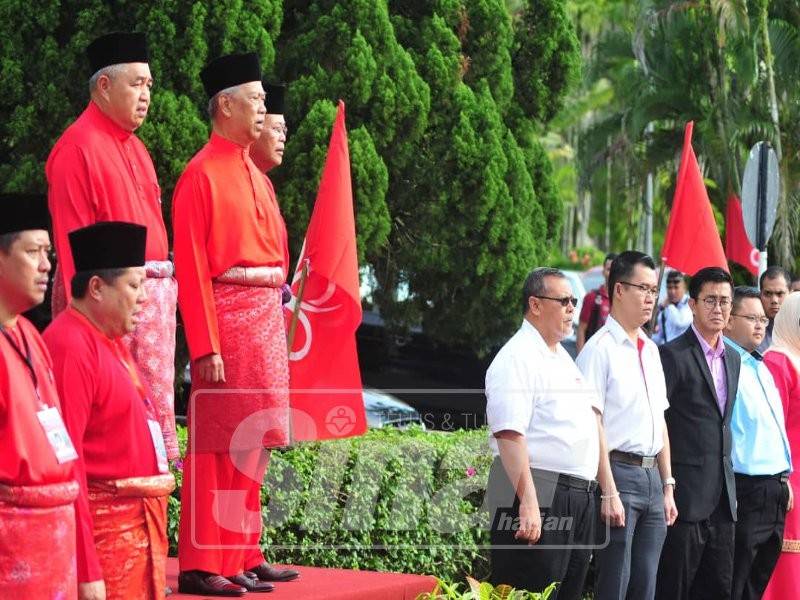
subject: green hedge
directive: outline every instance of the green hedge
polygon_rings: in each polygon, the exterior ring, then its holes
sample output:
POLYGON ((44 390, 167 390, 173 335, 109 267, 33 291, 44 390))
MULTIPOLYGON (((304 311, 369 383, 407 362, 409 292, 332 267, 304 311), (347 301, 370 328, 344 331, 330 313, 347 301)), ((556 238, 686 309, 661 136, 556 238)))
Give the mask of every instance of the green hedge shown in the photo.
MULTIPOLYGON (((263 517, 265 526, 261 542, 270 561, 306 565, 435 574, 445 579, 461 579, 465 574, 482 579, 488 572, 488 552, 478 547, 487 544, 486 513, 480 510, 492 455, 488 451, 486 430, 458 431, 448 434, 415 430, 376 429, 359 438, 306 444, 273 453, 263 490, 263 517)), ((176 552, 179 502, 174 496, 169 504, 169 532, 172 552, 176 552)), ((181 428, 178 435, 185 448, 185 429, 181 428)))

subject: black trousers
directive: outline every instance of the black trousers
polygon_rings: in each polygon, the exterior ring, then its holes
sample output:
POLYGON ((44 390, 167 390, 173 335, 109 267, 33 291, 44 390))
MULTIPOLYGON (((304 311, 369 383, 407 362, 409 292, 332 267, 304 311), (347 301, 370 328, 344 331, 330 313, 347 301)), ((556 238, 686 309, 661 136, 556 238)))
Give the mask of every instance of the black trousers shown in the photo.
POLYGON ((542 516, 542 534, 537 544, 529 545, 513 538, 518 528, 519 501, 500 461, 496 459, 491 468, 487 493, 487 499, 490 512, 491 566, 490 582, 495 585, 508 584, 518 589, 539 592, 554 582, 560 582, 558 590, 551 598, 561 600, 581 600, 592 549, 595 540, 595 494, 593 490, 580 489, 558 482, 558 473, 532 471, 542 516))
POLYGON ((764 477, 740 475, 736 474, 736 482, 738 509, 738 518, 736 524, 732 600, 756 600, 762 597, 781 552, 786 515, 786 508, 789 496, 788 482, 781 482, 779 476, 764 477))
POLYGON ((709 518, 698 522, 686 522, 679 519, 668 529, 659 564, 656 586, 656 600, 729 600, 731 596, 735 532, 735 523, 731 517, 727 495, 723 490, 716 509, 709 518))

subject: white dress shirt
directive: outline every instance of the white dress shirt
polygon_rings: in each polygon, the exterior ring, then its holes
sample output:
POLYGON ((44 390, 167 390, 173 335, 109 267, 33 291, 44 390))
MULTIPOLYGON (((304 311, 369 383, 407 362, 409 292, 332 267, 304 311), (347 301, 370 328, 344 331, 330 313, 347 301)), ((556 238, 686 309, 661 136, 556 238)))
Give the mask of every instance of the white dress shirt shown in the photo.
POLYGON ((656 455, 663 447, 663 413, 668 407, 665 380, 658 349, 655 344, 639 329, 637 343, 633 342, 615 319, 609 316, 606 323, 586 344, 577 358, 577 366, 597 392, 595 408, 601 413, 609 452, 616 450, 648 456, 656 455))
POLYGON ((503 347, 491 363, 486 375, 487 419, 490 430, 490 446, 495 457, 499 454, 497 441, 493 434, 507 429, 525 435, 531 467, 562 473, 590 480, 596 478, 599 458, 599 443, 597 423, 592 407, 596 400, 592 390, 564 348, 558 343, 555 353, 550 350, 535 327, 525 320, 519 330, 503 347))

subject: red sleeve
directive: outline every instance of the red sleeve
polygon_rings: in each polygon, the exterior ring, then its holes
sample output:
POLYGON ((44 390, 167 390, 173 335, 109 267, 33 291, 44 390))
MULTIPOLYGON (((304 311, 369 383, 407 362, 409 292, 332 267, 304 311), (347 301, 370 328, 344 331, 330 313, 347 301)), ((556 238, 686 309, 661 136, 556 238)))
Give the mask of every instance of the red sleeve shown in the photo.
POLYGON ((180 179, 174 193, 173 204, 174 257, 178 289, 178 300, 191 358, 195 360, 213 353, 220 353, 218 325, 207 253, 207 245, 209 226, 208 206, 209 192, 198 182, 199 176, 191 174, 180 179))
POLYGON ((767 352, 764 357, 764 362, 772 375, 782 400, 785 420, 788 422, 789 417, 788 412, 793 397, 800 397, 800 383, 797 372, 791 361, 785 354, 778 352, 767 352))
POLYGON ((579 319, 580 323, 584 323, 588 324, 595 302, 596 291, 591 291, 585 295, 582 306, 579 319))
POLYGON ((93 521, 88 502, 88 489, 83 450, 83 440, 92 409, 95 385, 93 373, 84 356, 73 349, 59 360, 55 370, 55 376, 60 397, 66 426, 79 457, 75 464, 75 475, 80 487, 80 492, 75 502, 76 524, 76 547, 78 578, 79 583, 93 582, 103 579, 103 573, 95 547, 93 531, 93 521))
POLYGON ((56 252, 64 284, 67 302, 71 301, 71 280, 75 272, 68 239, 68 232, 93 224, 97 208, 86 161, 80 149, 74 146, 61 147, 48 166, 48 197, 49 207, 52 217, 56 252))

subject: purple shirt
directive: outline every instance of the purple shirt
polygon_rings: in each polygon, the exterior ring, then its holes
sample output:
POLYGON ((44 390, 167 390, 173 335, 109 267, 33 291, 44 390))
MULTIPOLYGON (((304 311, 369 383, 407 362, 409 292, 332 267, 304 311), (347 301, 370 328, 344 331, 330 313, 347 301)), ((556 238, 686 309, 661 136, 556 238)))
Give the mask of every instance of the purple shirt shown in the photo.
POLYGON ((724 415, 727 399, 727 390, 726 371, 724 361, 724 353, 725 347, 722 334, 719 336, 716 348, 712 348, 698 331, 692 323, 691 327, 700 344, 714 382, 719 410, 724 415))

